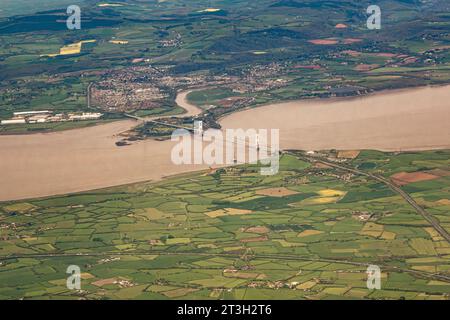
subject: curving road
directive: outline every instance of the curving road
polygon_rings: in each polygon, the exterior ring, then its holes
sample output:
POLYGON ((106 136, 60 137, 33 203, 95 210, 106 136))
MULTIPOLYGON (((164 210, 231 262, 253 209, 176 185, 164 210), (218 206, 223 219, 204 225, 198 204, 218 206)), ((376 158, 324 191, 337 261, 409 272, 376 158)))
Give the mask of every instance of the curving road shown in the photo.
MULTIPOLYGON (((450 149, 449 105, 450 97, 450 86, 415 89, 383 93, 352 99, 301 101, 279 104, 238 112, 224 118, 220 122, 224 128, 280 128, 280 145, 282 149, 313 150, 339 149, 346 150, 364 149, 397 150, 450 149)), ((9 136, 0 136, 0 169, 3 188, 0 188, 0 201, 6 201, 60 195, 146 181, 156 181, 168 176, 205 169, 209 166, 190 165, 176 166, 171 160, 171 152, 175 144, 170 141, 145 140, 126 147, 117 147, 115 143, 123 138, 117 135, 136 127, 136 120, 123 120, 93 127, 52 133, 9 136)), ((178 94, 176 102, 187 111, 183 116, 195 116, 203 111, 186 101, 189 90, 178 94)))
MULTIPOLYGON (((378 181, 388 186, 392 190, 398 194, 407 202, 441 235, 444 239, 450 243, 450 235, 445 228, 440 225, 438 220, 435 218, 418 204, 411 196, 399 187, 387 179, 383 177, 359 170, 340 165, 329 161, 327 161, 322 158, 319 159, 317 158, 305 156, 300 157, 309 162, 313 162, 314 161, 322 163, 331 167, 359 175, 363 175, 378 181)), ((299 154, 294 154, 297 156, 299 154)))

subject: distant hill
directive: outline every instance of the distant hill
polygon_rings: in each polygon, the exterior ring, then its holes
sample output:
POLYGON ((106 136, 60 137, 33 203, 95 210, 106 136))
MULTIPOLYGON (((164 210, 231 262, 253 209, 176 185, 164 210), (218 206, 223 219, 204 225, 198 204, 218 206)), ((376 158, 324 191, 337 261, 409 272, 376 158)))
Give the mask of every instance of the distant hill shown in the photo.
POLYGON ((86 1, 84 0, 1 0, 0 5, 0 17, 7 17, 17 15, 22 15, 35 13, 41 11, 56 9, 75 4, 80 4, 86 1))

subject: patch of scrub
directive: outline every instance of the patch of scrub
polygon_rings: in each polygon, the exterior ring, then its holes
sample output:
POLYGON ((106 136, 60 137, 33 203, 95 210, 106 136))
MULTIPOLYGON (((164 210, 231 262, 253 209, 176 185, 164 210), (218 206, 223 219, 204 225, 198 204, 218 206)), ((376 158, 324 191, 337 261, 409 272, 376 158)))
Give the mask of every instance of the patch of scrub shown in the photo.
POLYGON ((26 213, 39 207, 37 207, 29 203, 16 203, 18 204, 14 204, 7 206, 3 207, 3 210, 7 212, 8 213, 18 212, 19 213, 26 213))
POLYGON ((250 214, 254 211, 250 210, 249 210, 230 208, 223 208, 225 209, 221 209, 206 213, 205 214, 210 217, 213 218, 231 215, 243 215, 250 214))

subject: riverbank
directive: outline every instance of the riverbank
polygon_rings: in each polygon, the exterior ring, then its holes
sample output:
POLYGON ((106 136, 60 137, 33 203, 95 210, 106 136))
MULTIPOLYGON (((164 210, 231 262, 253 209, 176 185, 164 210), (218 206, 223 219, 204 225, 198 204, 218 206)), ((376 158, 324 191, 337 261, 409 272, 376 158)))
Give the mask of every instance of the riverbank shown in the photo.
POLYGON ((429 87, 380 93, 347 99, 319 100, 301 101, 273 104, 243 111, 233 114, 221 119, 220 123, 224 129, 231 128, 240 128, 244 129, 253 128, 280 129, 280 144, 283 149, 318 150, 334 149, 347 150, 375 149, 382 151, 415 151, 439 149, 450 149, 450 85, 440 87, 429 87))
MULTIPOLYGON (((221 119, 223 128, 280 128, 281 148, 310 150, 329 149, 375 149, 393 151, 436 149, 450 149, 450 86, 446 86, 376 94, 364 97, 336 101, 322 100, 290 102, 270 105, 238 112, 221 119)), ((168 176, 204 169, 208 166, 194 165, 174 165, 171 160, 171 150, 175 143, 168 141, 144 140, 126 147, 117 147, 116 142, 120 140, 119 134, 135 127, 137 122, 133 120, 124 120, 97 126, 60 132, 19 136, 0 136, 0 171, 2 178, 2 187, 0 191, 0 201, 5 201, 65 194, 145 181, 156 181, 168 176)), ((186 98, 189 92, 181 92, 177 98, 177 103, 187 111, 183 116, 197 115, 201 110, 188 102, 186 98)))

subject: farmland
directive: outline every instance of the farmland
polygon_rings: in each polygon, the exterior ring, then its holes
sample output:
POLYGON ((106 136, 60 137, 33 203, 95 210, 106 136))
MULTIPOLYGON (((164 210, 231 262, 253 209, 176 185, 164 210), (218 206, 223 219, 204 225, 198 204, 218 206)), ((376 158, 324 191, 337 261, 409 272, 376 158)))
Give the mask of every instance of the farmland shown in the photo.
POLYGON ((207 299, 264 300, 287 299, 450 300, 450 152, 448 148, 448 86, 450 82, 450 2, 442 0, 380 0, 383 28, 369 31, 367 24, 369 0, 238 0, 152 1, 42 0, 36 9, 26 0, 0 0, 0 120, 11 120, 0 126, 0 172, 2 200, 23 199, 0 202, 0 299, 81 299, 104 300, 131 299, 207 299), (176 166, 170 159, 171 141, 165 141, 177 126, 192 128, 194 119, 204 121, 203 129, 259 126, 280 128, 282 149, 279 174, 261 176, 259 163, 222 168, 176 166), (20 123, 15 114, 32 111, 48 114, 101 113, 99 120, 20 123), (81 30, 66 29, 66 5, 79 4, 82 12, 81 30), (375 265, 381 268, 381 290, 367 289, 367 267, 375 265), (69 290, 67 283, 69 265, 81 268, 81 289, 69 290))
MULTIPOLYGON (((0 11, 0 17, 6 17, 15 15, 19 15, 30 14, 35 13, 37 7, 33 6, 29 6, 29 1, 25 0, 3 0, 1 4, 0 11)), ((84 0, 43 0, 39 2, 39 11, 49 10, 75 4, 81 4, 84 0)))
MULTIPOLYGON (((35 110, 51 110, 57 112, 97 110, 117 113, 113 118, 120 118, 124 112, 144 115, 172 114, 177 112, 174 91, 210 85, 212 77, 221 78, 221 87, 191 94, 190 98, 199 106, 225 108, 215 112, 219 115, 239 108, 289 100, 350 96, 360 95, 381 90, 449 83, 449 65, 448 5, 443 1, 432 0, 425 3, 414 1, 385 0, 380 4, 386 14, 382 30, 372 31, 365 29, 367 1, 288 1, 267 0, 255 2, 245 0, 233 1, 174 1, 148 2, 132 0, 115 5, 88 0, 71 3, 80 4, 83 15, 82 30, 69 31, 63 22, 66 17, 65 0, 47 0, 41 2, 40 12, 34 13, 23 10, 23 1, 7 1, 8 10, 2 9, 0 21, 0 119, 9 119, 14 111, 35 110), (98 95, 92 105, 88 106, 87 93, 89 84, 98 95)), ((42 130, 39 126, 30 126, 25 132, 34 132, 42 130)), ((15 134, 17 129, 5 127, 1 131, 15 134)))
MULTIPOLYGON (((306 161, 302 152, 283 154, 279 175, 262 177, 256 164, 176 176, 158 183, 143 183, 57 197, 1 203, 0 226, 0 260, 1 298, 52 299, 314 299, 448 299, 450 292, 450 244, 405 201, 387 186, 368 177, 317 164, 314 159, 306 161), (82 291, 69 291, 66 287, 66 267, 77 264, 82 270, 82 291), (382 271, 382 290, 371 291, 366 288, 366 269, 368 265, 379 265, 382 271)), ((449 191, 450 151, 390 154, 363 150, 355 159, 346 159, 343 165, 387 178, 402 172, 436 174, 436 179, 402 184, 403 188, 450 233, 450 195, 449 191)), ((342 163, 337 153, 328 152, 328 159, 342 163)))

